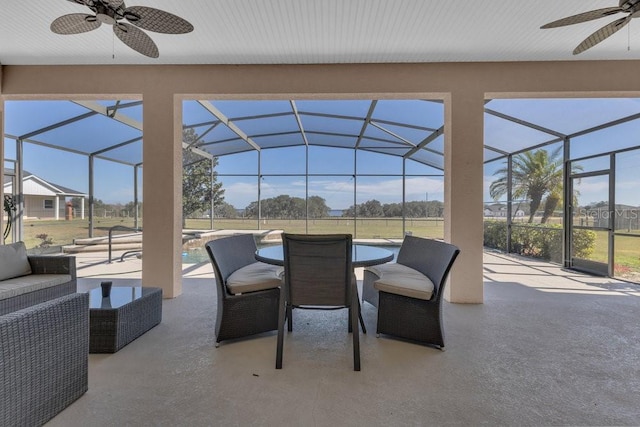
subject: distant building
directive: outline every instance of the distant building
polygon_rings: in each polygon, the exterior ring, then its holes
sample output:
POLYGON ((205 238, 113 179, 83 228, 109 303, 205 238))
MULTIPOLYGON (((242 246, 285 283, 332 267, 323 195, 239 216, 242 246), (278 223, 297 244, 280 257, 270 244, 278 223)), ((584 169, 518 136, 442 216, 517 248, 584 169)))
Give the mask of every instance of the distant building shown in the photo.
MULTIPOLYGON (((507 217, 507 205, 500 203, 495 203, 493 204, 484 206, 484 217, 505 218, 507 217)), ((525 216, 525 212, 520 209, 516 209, 512 216, 517 218, 525 216)))
MULTIPOLYGON (((84 201, 88 196, 87 194, 56 184, 47 181, 29 172, 24 171, 23 176, 24 210, 24 218, 51 219, 65 219, 65 206, 67 198, 77 197, 81 199, 81 203, 80 212, 74 212, 75 216, 84 219, 85 214, 84 209, 84 201)), ((5 195, 12 195, 15 176, 12 169, 5 169, 3 191, 5 195)))

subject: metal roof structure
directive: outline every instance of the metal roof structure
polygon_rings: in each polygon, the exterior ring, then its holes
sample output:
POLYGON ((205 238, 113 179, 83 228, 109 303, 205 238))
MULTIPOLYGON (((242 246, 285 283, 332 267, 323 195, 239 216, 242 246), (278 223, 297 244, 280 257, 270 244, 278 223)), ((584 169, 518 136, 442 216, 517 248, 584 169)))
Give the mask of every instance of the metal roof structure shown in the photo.
MULTIPOLYGON (((273 100, 267 101, 245 100, 201 100, 183 101, 183 127, 193 129, 198 136, 195 142, 183 146, 207 157, 223 156, 246 152, 297 146, 321 146, 360 150, 395 156, 415 161, 441 171, 444 166, 444 104, 437 100, 423 100, 382 99, 378 100, 273 100)), ((638 146, 638 141, 608 136, 606 145, 589 143, 588 135, 600 132, 614 132, 618 129, 640 130, 640 99, 544 99, 488 100, 485 107, 485 162, 499 160, 509 155, 572 139, 572 158, 638 146)), ((142 101, 8 101, 5 140, 17 140, 133 166, 142 166, 142 101), (13 102, 29 110, 29 120, 17 122, 11 120, 13 102)))

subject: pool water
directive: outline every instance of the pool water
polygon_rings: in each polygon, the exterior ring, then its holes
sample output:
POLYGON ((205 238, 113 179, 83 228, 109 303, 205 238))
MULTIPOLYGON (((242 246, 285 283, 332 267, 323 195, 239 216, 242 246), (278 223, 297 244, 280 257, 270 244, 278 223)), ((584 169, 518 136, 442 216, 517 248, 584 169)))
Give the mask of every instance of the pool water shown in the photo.
MULTIPOLYGON (((209 258, 207 253, 204 247, 197 247, 184 250, 182 254, 182 264, 197 264, 205 262, 209 262, 209 258)), ((394 254, 394 260, 396 259, 400 248, 399 246, 391 246, 385 245, 381 246, 393 252, 394 254)), ((258 245, 259 248, 265 247, 271 245, 258 245)), ((368 246, 377 246, 372 244, 368 246)))

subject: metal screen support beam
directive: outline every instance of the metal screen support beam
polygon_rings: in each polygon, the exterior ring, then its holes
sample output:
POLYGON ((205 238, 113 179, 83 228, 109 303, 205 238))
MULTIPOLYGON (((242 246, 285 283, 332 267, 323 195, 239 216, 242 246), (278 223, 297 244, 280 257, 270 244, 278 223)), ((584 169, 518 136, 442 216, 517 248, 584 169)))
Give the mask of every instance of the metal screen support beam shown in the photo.
POLYGON ((305 169, 306 167, 305 174, 305 208, 306 212, 305 217, 305 233, 308 234, 309 232, 309 146, 305 144, 305 164, 306 162, 305 169))
POLYGON ((512 205, 513 191, 513 175, 512 171, 513 165, 513 157, 510 153, 507 158, 507 217, 506 221, 507 226, 506 231, 506 253, 511 253, 512 243, 511 245, 512 221, 513 209, 512 205))
MULTIPOLYGON (((403 239, 406 234, 406 162, 407 160, 405 156, 402 159, 402 233, 403 239)), ((425 204, 425 210, 427 207, 425 204)))
POLYGON ((23 181, 24 177, 23 164, 23 141, 20 137, 16 142, 15 180, 16 186, 14 190, 14 194, 17 199, 15 204, 16 206, 14 230, 14 242, 20 241, 24 241, 24 216, 25 212, 24 197, 24 188, 23 181))
POLYGON ((210 212, 210 229, 213 230, 214 228, 215 206, 214 193, 214 189, 213 182, 215 177, 214 170, 214 163, 215 161, 213 157, 210 160, 210 179, 211 189, 210 212))
POLYGON ((135 164, 134 167, 134 228, 139 229, 139 203, 138 186, 138 182, 139 166, 142 164, 135 164))
POLYGON ((261 168, 261 151, 258 151, 258 176, 257 174, 258 182, 257 181, 258 186, 257 215, 257 219, 258 225, 257 229, 260 230, 261 228, 261 182, 263 178, 262 179, 261 168))
POLYGON ((565 137, 563 141, 563 201, 564 205, 563 214, 563 265, 566 269, 571 266, 571 254, 572 236, 571 231, 573 204, 573 191, 571 181, 571 171, 570 150, 570 137, 565 137))
POLYGON ((616 228, 615 182, 616 176, 615 177, 616 163, 616 155, 612 153, 610 156, 609 186, 609 227, 608 238, 609 242, 608 257, 608 277, 614 277, 615 271, 614 267, 615 247, 615 240, 614 236, 616 228))
POLYGON ((94 154, 88 156, 88 173, 89 195, 89 208, 88 233, 88 237, 91 238, 93 237, 94 213, 94 154))

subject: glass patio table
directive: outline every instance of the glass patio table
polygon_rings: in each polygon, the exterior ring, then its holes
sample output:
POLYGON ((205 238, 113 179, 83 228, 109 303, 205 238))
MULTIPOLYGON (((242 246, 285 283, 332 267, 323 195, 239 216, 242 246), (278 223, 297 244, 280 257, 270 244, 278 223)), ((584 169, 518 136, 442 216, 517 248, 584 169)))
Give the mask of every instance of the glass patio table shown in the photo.
MULTIPOLYGON (((395 254, 391 251, 383 248, 357 244, 352 245, 352 263, 354 268, 361 267, 371 266, 385 263, 393 260, 395 254)), ((275 265, 284 266, 284 260, 283 245, 276 245, 257 249, 255 256, 256 260, 275 265)))

